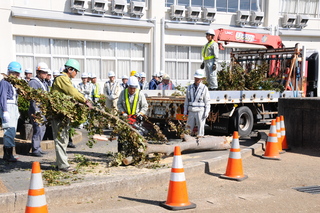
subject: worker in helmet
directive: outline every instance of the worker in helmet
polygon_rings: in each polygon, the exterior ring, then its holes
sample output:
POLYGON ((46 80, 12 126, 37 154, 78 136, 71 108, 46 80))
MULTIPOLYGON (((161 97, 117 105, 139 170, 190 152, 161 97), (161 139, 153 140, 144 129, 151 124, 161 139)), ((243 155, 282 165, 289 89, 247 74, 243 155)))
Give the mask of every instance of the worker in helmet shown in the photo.
POLYGON ((140 86, 137 78, 133 76, 130 76, 128 80, 128 86, 125 90, 121 91, 117 104, 120 114, 125 115, 123 116, 134 115, 141 116, 146 114, 148 109, 148 104, 145 97, 143 93, 141 93, 139 88, 140 86))
POLYGON ((31 79, 33 74, 33 72, 31 68, 29 68, 25 70, 25 76, 24 80, 28 83, 31 79))
POLYGON ((140 81, 139 79, 140 89, 143 90, 148 90, 149 88, 149 84, 146 80, 146 73, 142 72, 140 74, 140 81))
POLYGON ((149 90, 156 90, 158 85, 160 84, 160 77, 159 79, 160 75, 159 72, 155 72, 152 77, 153 77, 151 81, 149 83, 149 90))
MULTIPOLYGON (((85 98, 84 95, 79 92, 72 84, 71 79, 76 77, 77 73, 80 72, 80 64, 77 60, 73 59, 69 59, 65 64, 62 75, 55 78, 51 91, 53 92, 55 91, 63 93, 72 97, 76 100, 87 105, 91 110, 92 106, 90 101, 85 98)), ((56 160, 57 166, 59 170, 64 172, 75 171, 70 166, 68 162, 68 157, 66 151, 69 141, 69 133, 70 126, 63 126, 60 119, 53 119, 52 122, 53 138, 54 138, 56 153, 56 160)))
MULTIPOLYGON (((33 128, 32 143, 32 150, 31 155, 37 157, 42 157, 44 153, 45 154, 46 154, 41 148, 41 141, 42 141, 46 131, 46 125, 42 123, 37 123, 32 115, 41 111, 38 104, 34 101, 30 101, 30 105, 28 113, 33 128)), ((47 75, 50 70, 47 64, 43 62, 39 62, 36 68, 36 76, 29 81, 29 86, 35 89, 42 90, 44 94, 45 93, 49 92, 49 87, 45 79, 46 79, 47 75)), ((46 119, 44 115, 42 115, 43 120, 46 121, 46 119)))
POLYGON ((91 80, 92 88, 92 92, 91 96, 92 100, 96 105, 100 97, 101 91, 100 93, 101 89, 100 91, 100 86, 97 82, 97 78, 96 74, 94 74, 92 73, 90 78, 91 80))
MULTIPOLYGON (((13 155, 13 147, 15 147, 15 143, 14 139, 16 135, 16 130, 19 116, 20 116, 17 103, 17 93, 15 88, 7 81, 4 79, 0 81, 0 112, 2 123, 2 127, 4 132, 3 139, 3 160, 10 162, 15 162, 18 160, 13 155)), ((8 64, 8 75, 14 76, 18 78, 22 72, 21 64, 15 61, 8 64)))
POLYGON ((207 86, 202 83, 202 81, 205 76, 204 69, 197 69, 194 75, 194 83, 188 86, 185 99, 184 106, 184 115, 186 116, 188 115, 187 125, 187 129, 191 131, 191 135, 195 134, 193 131, 195 126, 199 127, 198 128, 198 132, 197 137, 204 137, 204 131, 205 123, 210 111, 210 97, 207 86))
POLYGON ((171 80, 170 81, 170 76, 168 74, 164 74, 162 77, 162 82, 157 86, 157 90, 174 90, 175 88, 175 87, 171 80))
POLYGON ((218 44, 214 40, 215 32, 213 29, 209 29, 206 33, 207 44, 202 48, 202 52, 203 62, 200 67, 201 69, 205 69, 209 90, 215 90, 218 88, 217 71, 217 66, 216 62, 218 58, 219 54, 218 44))
POLYGON ((128 76, 127 75, 123 75, 122 78, 122 83, 120 83, 120 86, 122 90, 126 89, 128 86, 127 82, 128 84, 128 76))
POLYGON ((53 71, 49 70, 45 79, 46 82, 49 87, 51 87, 53 83, 52 76, 52 72, 53 71))
POLYGON ((87 73, 83 73, 81 76, 82 82, 80 82, 77 86, 77 90, 78 88, 79 92, 83 94, 85 98, 91 100, 92 86, 92 84, 88 82, 89 75, 87 73))
POLYGON ((110 70, 108 74, 109 80, 105 82, 104 87, 104 94, 106 97, 106 107, 110 109, 117 110, 117 103, 119 95, 121 91, 120 85, 115 79, 115 72, 110 70))

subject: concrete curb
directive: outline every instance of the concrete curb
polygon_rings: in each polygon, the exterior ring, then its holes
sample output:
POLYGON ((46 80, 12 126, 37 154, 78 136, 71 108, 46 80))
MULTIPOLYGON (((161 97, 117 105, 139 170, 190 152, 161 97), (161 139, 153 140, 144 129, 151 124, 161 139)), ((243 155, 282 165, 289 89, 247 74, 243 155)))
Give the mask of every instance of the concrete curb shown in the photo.
MULTIPOLYGON (((126 191, 131 191, 134 187, 137 191, 146 190, 155 183, 160 184, 166 187, 168 186, 171 169, 167 167, 167 169, 152 170, 151 172, 143 174, 122 176, 121 177, 109 176, 104 180, 79 183, 75 183, 69 186, 54 186, 45 189, 46 200, 49 207, 57 205, 72 204, 94 201, 98 199, 108 198, 126 194, 126 191)), ((19 212, 24 210, 27 202, 27 191, 19 191, 0 194, 0 209, 4 212, 19 212)), ((211 175, 210 168, 225 166, 228 158, 230 154, 224 154, 224 155, 207 160, 198 162, 192 165, 188 165, 184 167, 185 169, 186 177, 190 177, 196 173, 202 172, 211 175)), ((259 133, 261 139, 253 145, 247 148, 241 150, 241 155, 243 159, 253 155, 258 152, 263 150, 264 145, 267 138, 266 134, 262 132, 263 133, 259 133)))

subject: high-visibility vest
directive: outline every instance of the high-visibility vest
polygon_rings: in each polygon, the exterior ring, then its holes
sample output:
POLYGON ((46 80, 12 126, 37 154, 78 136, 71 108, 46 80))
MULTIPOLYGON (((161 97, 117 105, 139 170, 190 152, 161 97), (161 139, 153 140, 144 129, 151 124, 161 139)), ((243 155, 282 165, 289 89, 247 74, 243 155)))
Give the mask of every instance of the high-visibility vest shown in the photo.
POLYGON ((136 110, 139 96, 139 89, 136 89, 136 93, 135 94, 132 109, 131 106, 129 99, 129 96, 128 89, 129 88, 125 89, 124 96, 127 110, 127 114, 129 115, 133 115, 136 114, 136 110))
POLYGON ((213 39, 212 41, 206 44, 202 50, 202 55, 205 61, 206 60, 207 60, 215 58, 215 57, 214 55, 208 56, 207 53, 208 55, 208 51, 207 51, 210 46, 214 44, 215 41, 213 39))

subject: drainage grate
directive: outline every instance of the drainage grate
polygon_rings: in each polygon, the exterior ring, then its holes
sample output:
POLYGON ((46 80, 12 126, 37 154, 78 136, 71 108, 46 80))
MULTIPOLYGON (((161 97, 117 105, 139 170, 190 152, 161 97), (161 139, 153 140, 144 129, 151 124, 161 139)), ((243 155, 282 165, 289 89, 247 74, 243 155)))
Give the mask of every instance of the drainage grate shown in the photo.
POLYGON ((292 188, 300 192, 304 192, 312 194, 320 194, 320 186, 309 186, 305 187, 302 187, 292 188))

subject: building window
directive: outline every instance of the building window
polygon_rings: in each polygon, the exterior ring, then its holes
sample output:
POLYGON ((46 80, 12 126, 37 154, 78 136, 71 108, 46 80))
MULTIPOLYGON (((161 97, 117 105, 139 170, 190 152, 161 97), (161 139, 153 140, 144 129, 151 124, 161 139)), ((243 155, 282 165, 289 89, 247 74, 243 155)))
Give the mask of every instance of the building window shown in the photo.
POLYGON ((86 41, 56 39, 29 37, 15 36, 16 46, 16 51, 17 59, 22 65, 24 69, 29 68, 34 69, 37 63, 44 62, 53 70, 59 70, 69 58, 73 58, 79 61, 81 68, 81 73, 76 76, 80 78, 83 72, 96 74, 101 79, 108 79, 107 75, 110 70, 115 71, 117 78, 121 78, 122 75, 129 75, 131 70, 135 70, 139 72, 145 72, 145 44, 124 43, 110 42, 86 41))
POLYGON ((308 15, 315 18, 319 17, 319 0, 280 0, 280 15, 289 14, 299 14, 308 15))
POLYGON ((217 11, 222 12, 235 12, 239 10, 250 11, 262 11, 263 0, 218 0, 220 1, 216 1, 217 7, 217 11))

